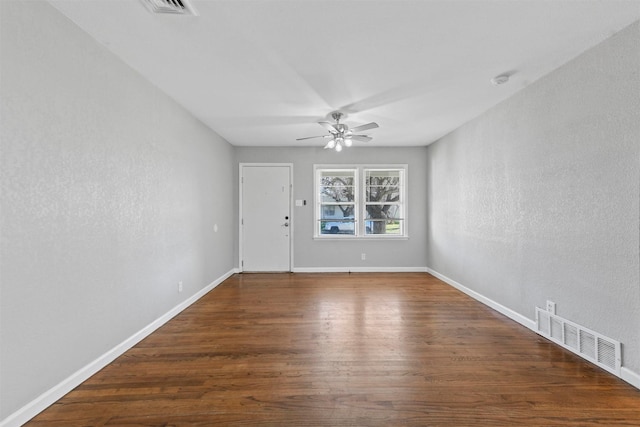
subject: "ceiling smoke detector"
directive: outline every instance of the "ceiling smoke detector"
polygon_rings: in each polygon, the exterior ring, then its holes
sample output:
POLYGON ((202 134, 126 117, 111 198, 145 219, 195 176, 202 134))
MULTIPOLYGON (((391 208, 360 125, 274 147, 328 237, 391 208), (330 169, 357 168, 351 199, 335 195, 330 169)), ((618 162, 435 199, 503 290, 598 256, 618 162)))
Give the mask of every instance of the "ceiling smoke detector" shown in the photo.
POLYGON ((510 77, 508 74, 501 74, 503 75, 499 75, 491 79, 491 83, 494 85, 501 85, 506 83, 509 81, 510 77))
POLYGON ((197 12, 189 0, 141 0, 150 11, 154 13, 180 14, 185 15, 198 16, 197 12))

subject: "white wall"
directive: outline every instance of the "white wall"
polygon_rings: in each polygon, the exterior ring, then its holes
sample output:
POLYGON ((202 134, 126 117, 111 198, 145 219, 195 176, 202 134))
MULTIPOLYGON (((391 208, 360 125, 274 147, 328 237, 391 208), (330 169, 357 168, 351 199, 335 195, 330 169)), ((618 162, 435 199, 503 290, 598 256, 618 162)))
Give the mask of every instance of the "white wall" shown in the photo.
POLYGON ((235 200, 229 183, 236 179, 233 168, 233 148, 46 3, 1 1, 0 5, 1 23, 1 137, 0 180, 2 193, 0 270, 1 274, 0 326, 0 421, 233 269, 235 200), (184 293, 177 292, 177 281, 184 281, 184 293), (220 232, 212 231, 216 222, 220 232))
POLYGON ((640 112, 640 31, 637 23, 570 62, 429 147, 429 231, 428 264, 431 269, 530 319, 535 319, 534 306, 544 307, 546 299, 556 301, 558 314, 624 343, 623 366, 640 374, 640 258, 639 254, 640 112))
POLYGON ((316 142, 309 148, 291 148, 273 147, 267 148, 245 147, 236 147, 237 162, 256 163, 294 163, 294 199, 307 200, 307 205, 302 207, 293 207, 294 241, 294 270, 351 269, 426 269, 426 223, 425 219, 427 206, 426 147, 388 148, 350 147, 337 154, 334 150, 324 150, 321 144, 316 142), (408 164, 408 222, 409 238, 405 240, 313 240, 314 228, 313 185, 314 181, 313 164, 408 164), (366 260, 361 260, 361 253, 366 253, 366 260))

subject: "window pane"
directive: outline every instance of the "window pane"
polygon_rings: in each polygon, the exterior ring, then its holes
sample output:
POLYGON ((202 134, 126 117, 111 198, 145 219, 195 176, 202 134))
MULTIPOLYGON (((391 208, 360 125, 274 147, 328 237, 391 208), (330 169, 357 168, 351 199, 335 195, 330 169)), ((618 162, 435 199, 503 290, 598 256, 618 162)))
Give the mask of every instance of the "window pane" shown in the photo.
POLYGON ((365 220, 365 231, 367 235, 403 235, 402 224, 403 226, 403 220, 365 220))
POLYGON ((350 202, 354 202, 354 191, 353 187, 321 187, 320 191, 321 193, 321 203, 329 203, 350 202))
POLYGON ((346 205, 345 203, 340 205, 325 205, 321 206, 320 219, 325 220, 337 220, 341 221, 346 220, 354 220, 354 213, 355 209, 353 204, 346 205))
POLYGON ((401 170, 391 170, 387 171, 383 170, 367 170, 366 175, 366 202, 396 202, 400 201, 401 170))
POLYGON ((352 182, 348 185, 353 185, 353 179, 355 175, 355 171, 350 169, 340 170, 329 170, 325 169, 321 171, 321 179, 328 178, 341 178, 346 180, 350 179, 352 182))
POLYGON ((401 206, 396 204, 367 204, 366 207, 366 219, 403 219, 401 206))
POLYGON ((353 171, 322 171, 321 173, 320 186, 348 186, 353 187, 355 179, 354 180, 355 175, 353 171))
POLYGON ((354 171, 322 171, 319 190, 322 203, 331 202, 353 202, 354 200, 355 188, 354 190, 355 176, 354 171))
POLYGON ((399 188, 397 185, 393 187, 389 186, 373 186, 367 187, 366 196, 366 202, 396 202, 400 200, 400 193, 399 188))
POLYGON ((340 234, 353 235, 355 232, 355 223, 352 217, 351 219, 337 220, 320 221, 320 234, 340 234))
POLYGON ((366 181, 368 186, 371 179, 394 178, 399 179, 400 175, 400 170, 372 170, 370 169, 366 171, 366 181))
POLYGON ((328 206, 322 206, 322 210, 321 217, 324 218, 334 217, 336 215, 335 210, 336 212, 336 206, 332 206, 330 205, 328 206))

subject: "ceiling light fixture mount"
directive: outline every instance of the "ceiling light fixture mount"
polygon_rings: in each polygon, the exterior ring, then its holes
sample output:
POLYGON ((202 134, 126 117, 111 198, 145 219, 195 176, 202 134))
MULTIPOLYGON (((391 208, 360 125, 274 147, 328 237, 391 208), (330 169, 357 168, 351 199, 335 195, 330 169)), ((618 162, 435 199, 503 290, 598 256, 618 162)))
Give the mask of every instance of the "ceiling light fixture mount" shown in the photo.
POLYGON ((343 147, 351 147, 354 140, 364 142, 368 142, 373 139, 367 135, 356 135, 355 133, 379 127, 377 123, 372 122, 367 124, 350 128, 345 124, 339 122, 344 117, 343 113, 337 111, 330 114, 335 121, 335 124, 327 122, 317 122, 323 127, 329 131, 329 135, 314 136, 310 137, 298 138, 297 141, 316 138, 331 138, 325 146, 324 149, 334 149, 338 152, 342 151, 343 147))

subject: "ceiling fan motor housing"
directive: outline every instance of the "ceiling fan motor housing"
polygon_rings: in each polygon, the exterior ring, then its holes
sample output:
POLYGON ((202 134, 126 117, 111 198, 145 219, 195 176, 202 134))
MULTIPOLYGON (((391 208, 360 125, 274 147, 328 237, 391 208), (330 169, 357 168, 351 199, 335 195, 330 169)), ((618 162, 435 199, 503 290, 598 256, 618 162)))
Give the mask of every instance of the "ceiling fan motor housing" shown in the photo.
POLYGON ((348 126, 344 124, 338 123, 337 124, 333 126, 335 127, 338 133, 344 133, 348 130, 348 126))

